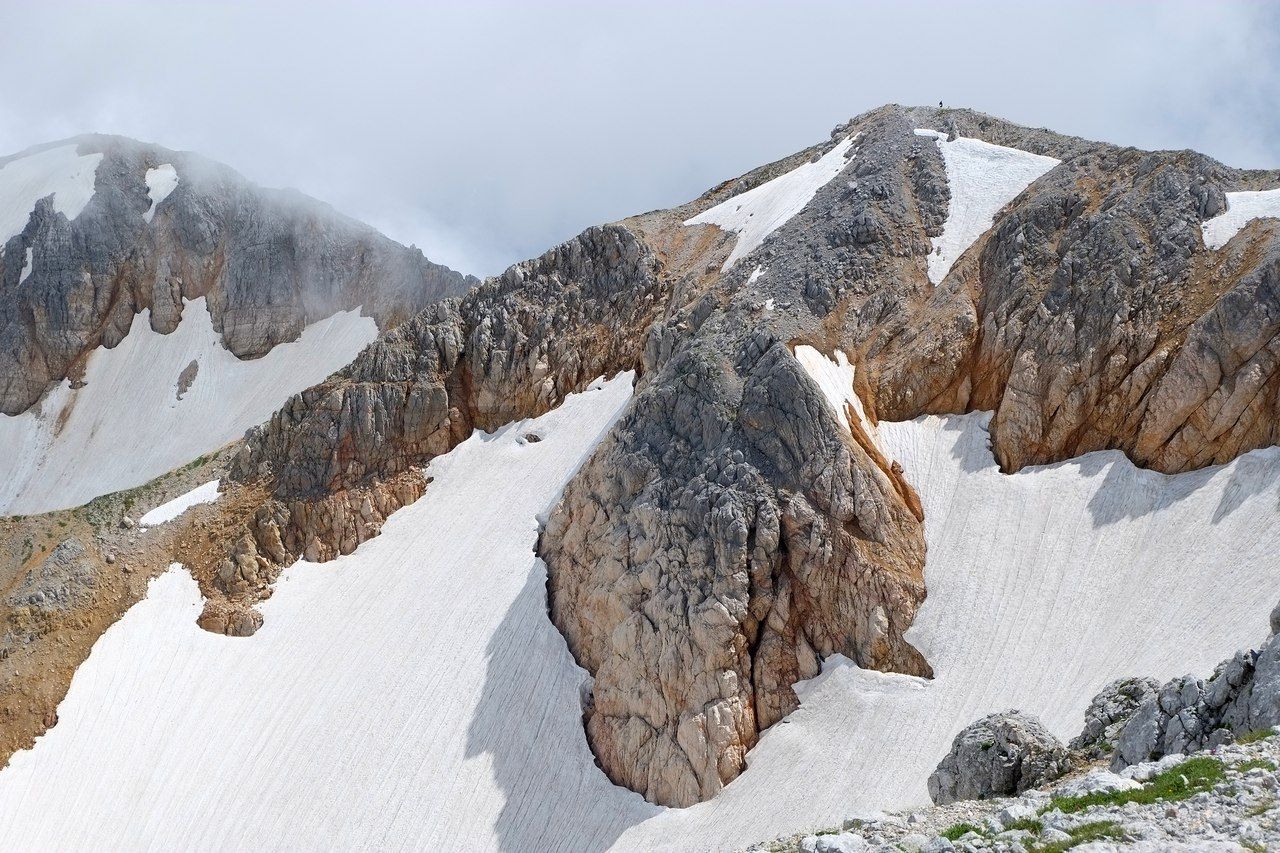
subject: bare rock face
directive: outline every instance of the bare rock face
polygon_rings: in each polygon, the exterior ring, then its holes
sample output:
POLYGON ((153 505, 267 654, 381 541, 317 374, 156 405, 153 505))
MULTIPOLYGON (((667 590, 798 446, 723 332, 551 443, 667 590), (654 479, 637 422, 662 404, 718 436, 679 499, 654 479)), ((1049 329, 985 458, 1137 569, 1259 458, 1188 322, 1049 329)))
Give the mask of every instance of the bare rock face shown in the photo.
POLYGON ((1006 711, 982 718, 964 729, 956 736, 951 749, 928 780, 929 794, 934 803, 940 805, 958 801, 1014 796, 1054 781, 1070 772, 1071 764, 1068 749, 1034 717, 1019 711, 1006 711))
POLYGON ((783 343, 751 339, 730 363, 719 345, 693 345, 670 360, 637 395, 632 409, 571 484, 547 525, 538 550, 548 564, 551 615, 579 662, 595 676, 592 702, 586 713, 588 737, 601 764, 614 780, 661 804, 683 806, 708 798, 740 773, 759 733, 797 707, 792 684, 817 674, 822 658, 841 652, 866 667, 927 675, 929 665, 901 636, 923 598, 923 528, 893 484, 848 433, 842 434, 830 407, 783 343))
POLYGON ((1176 754, 1187 754, 1231 742, 1236 736, 1280 725, 1280 635, 1273 635, 1260 649, 1242 651, 1220 664, 1208 681, 1189 675, 1171 680, 1140 704, 1118 735, 1112 769, 1118 771, 1128 766, 1176 754))
POLYGON ((84 357, 97 346, 113 347, 126 335, 134 315, 149 309, 152 329, 172 333, 181 318, 183 301, 206 296, 213 323, 225 346, 241 359, 262 356, 278 343, 295 340, 305 326, 341 310, 360 308, 386 329, 441 298, 462 293, 476 281, 427 260, 418 250, 404 247, 300 193, 256 188, 228 168, 193 155, 112 136, 83 136, 0 160, 0 168, 21 168, 23 158, 60 146, 73 145, 79 155, 99 155, 91 198, 71 221, 47 197, 38 200, 19 234, 1 234, 0 275, 0 413, 16 415, 34 404, 49 385, 73 374, 84 357), (147 182, 149 173, 164 165, 175 170, 177 184, 157 204, 147 182))
MULTIPOLYGON (((840 125, 826 142, 722 184, 690 204, 594 229, 385 333, 347 369, 294 398, 249 440, 232 479, 272 496, 247 517, 224 566, 228 593, 252 601, 293 558, 327 559, 376 534, 387 515, 429 488, 420 467, 471 433, 543 413, 598 376, 637 370, 634 402, 563 493, 538 542, 547 566, 550 615, 593 682, 585 714, 587 738, 609 777, 659 803, 684 806, 712 796, 742 770, 759 733, 796 707, 792 686, 838 652, 868 667, 928 676, 930 666, 902 637, 925 596, 921 505, 897 464, 882 457, 859 424, 848 426, 792 354, 798 344, 846 356, 866 422, 993 409, 992 446, 1006 471, 1109 447, 1162 472, 1194 469, 1276 441, 1280 338, 1276 227, 1259 220, 1218 251, 1205 248, 1199 223, 1224 209, 1226 191, 1271 187, 1280 177, 1234 170, 1189 152, 1141 152, 1019 127, 977 113, 889 106, 840 125), (916 128, 985 140, 1062 161, 1013 199, 936 284, 927 265, 955 192, 937 143, 916 128), (757 247, 724 269, 737 235, 684 221, 831 152, 849 150, 839 173, 757 247)), ((999 757, 939 769, 939 797, 1010 793, 1041 783, 1064 766, 1065 749, 1028 721, 1015 717, 987 722, 999 757)), ((1097 720, 1104 739, 1129 707, 1101 708, 1097 720)), ((212 614, 214 627, 235 621, 212 614)))
POLYGON ((540 415, 596 378, 639 366, 645 331, 665 298, 656 259, 625 227, 595 228, 533 261, 514 267, 456 302, 442 302, 380 339, 332 379, 293 398, 271 421, 253 434, 232 475, 241 480, 269 478, 277 501, 259 510, 253 524, 259 548, 279 564, 301 555, 317 561, 348 552, 377 532, 388 514, 421 496, 426 484, 417 467, 452 448, 477 428, 492 429, 515 419, 540 415))

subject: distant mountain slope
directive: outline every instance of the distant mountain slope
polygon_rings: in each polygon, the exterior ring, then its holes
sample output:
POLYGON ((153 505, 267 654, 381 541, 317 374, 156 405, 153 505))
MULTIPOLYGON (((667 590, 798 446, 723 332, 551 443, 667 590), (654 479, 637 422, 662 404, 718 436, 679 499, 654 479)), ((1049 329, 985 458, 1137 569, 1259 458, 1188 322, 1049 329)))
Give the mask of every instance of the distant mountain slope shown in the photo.
MULTIPOLYGON (((596 227, 381 334, 346 367, 294 396, 192 487, 220 480, 219 498, 119 546, 156 577, 150 597, 107 634, 68 706, 68 726, 0 773, 7 800, 44 805, 0 813, 0 823, 33 844, 140 845, 203 831, 235 847, 280 830, 282 843, 547 849, 719 849, 842 817, 846 806, 907 807, 925 794, 924 774, 972 717, 1015 700, 1061 731, 1077 723, 1092 690, 1138 663, 1167 674, 1234 651, 1277 599, 1275 504, 1280 370, 1280 174, 1234 170, 1194 152, 1144 152, 1021 127, 972 111, 886 106, 839 125, 828 140, 722 184, 688 204, 596 227), (191 731, 229 744, 216 784, 192 791, 191 731), (187 698, 244 689, 211 716, 159 693, 169 672, 182 672, 187 698), (120 794, 141 777, 167 779, 159 802, 120 794), (280 828, 279 800, 315 817, 280 828), (84 817, 51 826, 40 819, 71 804, 84 817), (303 713, 276 679, 292 671, 303 713), (189 620, 243 644, 174 627, 189 620), (179 562, 196 584, 161 568, 179 562)), ((49 706, 5 694, 25 726, 20 744, 49 725, 49 706)), ((24 591, 69 562, 43 555, 23 568, 24 591)), ((148 493, 145 510, 180 496, 176 481, 148 493)), ((85 573, 113 589, 119 560, 85 573)), ((29 662, 53 631, 13 653, 29 662)), ((13 606, 14 637, 29 623, 30 615, 13 606)))
POLYGON ((441 298, 463 292, 475 282, 296 192, 256 188, 228 168, 191 154, 111 136, 86 136, 44 146, 0 161, 0 413, 0 447, 9 452, 0 493, 0 512, 34 512, 78 504, 101 493, 139 484, 232 438, 269 413, 289 395, 348 362, 376 334, 441 298), (128 334, 164 335, 134 360, 114 350, 128 334), (273 371, 269 355, 275 346, 296 341, 292 371, 273 371), (359 312, 340 324, 305 336, 304 329, 341 312, 359 312), (250 398, 236 391, 247 384, 256 386, 250 398), (167 337, 188 323, 191 330, 175 338, 167 337), (182 352, 179 338, 195 349, 182 352))

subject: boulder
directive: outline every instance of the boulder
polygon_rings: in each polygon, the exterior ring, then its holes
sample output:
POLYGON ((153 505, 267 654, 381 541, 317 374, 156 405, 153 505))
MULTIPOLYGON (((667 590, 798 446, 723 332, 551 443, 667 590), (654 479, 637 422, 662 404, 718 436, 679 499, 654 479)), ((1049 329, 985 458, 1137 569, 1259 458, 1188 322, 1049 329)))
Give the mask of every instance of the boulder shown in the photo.
POLYGON ((1070 770, 1071 762, 1068 749, 1033 716, 1013 710, 987 716, 963 729, 953 741, 952 748, 928 779, 930 798, 938 805, 957 801, 1015 795, 1058 779, 1070 770))
POLYGON ((1060 797, 1080 797, 1098 793, 1108 793, 1120 791, 1132 790, 1142 787, 1139 783, 1129 778, 1104 770, 1099 769, 1091 771, 1082 777, 1067 782, 1060 786, 1054 791, 1054 795, 1060 797))

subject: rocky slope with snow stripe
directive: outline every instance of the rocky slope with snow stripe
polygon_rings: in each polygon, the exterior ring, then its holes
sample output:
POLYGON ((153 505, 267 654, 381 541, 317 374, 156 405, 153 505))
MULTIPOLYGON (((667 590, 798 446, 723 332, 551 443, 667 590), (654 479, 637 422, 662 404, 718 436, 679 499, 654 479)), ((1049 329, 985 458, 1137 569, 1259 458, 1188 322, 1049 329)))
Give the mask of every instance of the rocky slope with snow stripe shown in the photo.
POLYGON ((992 410, 992 449, 1006 471, 1111 447, 1159 471, 1189 471, 1273 443, 1278 421, 1274 408, 1274 240, 1265 221, 1248 225, 1226 248, 1211 253, 1200 240, 1200 223, 1221 211, 1226 191, 1266 180, 1185 152, 1140 152, 1023 128, 971 112, 885 107, 841 125, 827 142, 727 183, 690 204, 596 229, 480 288, 483 295, 415 320, 413 339, 392 335, 343 376, 295 398, 250 445, 235 476, 273 491, 277 500, 252 519, 229 567, 248 605, 292 559, 345 553, 378 530, 387 513, 426 487, 415 468, 457 442, 452 426, 536 414, 589 373, 639 368, 635 401, 549 517, 539 548, 549 565, 552 617, 593 679, 587 735, 608 775, 660 803, 685 805, 709 797, 740 773, 757 737, 798 705, 792 686, 837 652, 869 668, 928 675, 931 665, 904 636, 924 596, 921 513, 905 478, 906 462, 877 452, 868 428, 845 432, 822 390, 791 355, 797 345, 846 356, 863 425, 933 413, 992 410), (962 219, 967 224, 945 277, 929 280, 935 241, 962 219), (943 156, 955 142, 987 152, 962 187, 943 156), (852 139, 857 152, 836 175, 810 181, 806 174, 852 139), (755 218, 723 219, 729 231, 698 219, 704 211, 754 212, 754 198, 774 198, 755 218), (983 213, 951 221, 952 203, 983 213), (520 299, 521 288, 542 297, 534 306, 520 299), (793 183, 808 199, 788 202, 793 183), (551 343, 566 335, 572 352, 551 343))
POLYGON ((14 416, 32 407, 49 387, 65 378, 76 379, 87 355, 99 346, 113 347, 128 333, 134 317, 148 310, 153 331, 171 333, 181 318, 183 301, 206 298, 214 327, 227 350, 241 358, 260 357, 278 344, 295 340, 305 327, 342 310, 360 309, 386 328, 441 297, 457 294, 474 282, 295 192, 256 188, 228 168, 191 154, 111 136, 83 136, 0 159, 0 412, 14 416))

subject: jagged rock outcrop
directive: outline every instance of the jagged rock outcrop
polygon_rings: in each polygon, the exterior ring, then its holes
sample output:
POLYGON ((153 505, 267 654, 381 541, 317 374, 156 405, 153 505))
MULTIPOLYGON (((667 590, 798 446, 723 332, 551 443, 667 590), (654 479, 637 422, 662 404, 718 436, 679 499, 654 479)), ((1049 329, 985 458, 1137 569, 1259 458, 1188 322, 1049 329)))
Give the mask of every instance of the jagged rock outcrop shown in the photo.
POLYGON ((710 797, 740 772, 759 732, 797 707, 792 684, 817 674, 821 659, 840 652, 867 667, 924 675, 931 672, 921 655, 901 638, 923 596, 923 528, 894 483, 840 425, 819 391, 783 343, 753 336, 738 352, 719 343, 693 343, 654 373, 623 420, 568 488, 548 523, 539 548, 548 565, 551 615, 579 662, 595 676, 586 727, 594 750, 610 777, 660 803, 684 806, 710 797))
POLYGON ((544 413, 597 377, 639 367, 645 333, 666 297, 655 256, 624 227, 595 228, 539 258, 513 268, 459 300, 440 303, 382 338, 327 382, 297 396, 252 436, 232 472, 240 480, 270 479, 276 501, 259 509, 253 522, 255 549, 280 564, 302 554, 314 560, 349 552, 375 533, 387 515, 421 495, 426 482, 416 468, 456 445, 476 428, 492 429, 507 422, 544 413))
POLYGON ((1093 698, 1085 713, 1085 724, 1082 732, 1070 741, 1069 748, 1088 759, 1097 759, 1109 755, 1114 751, 1119 734, 1143 703, 1157 695, 1161 685, 1154 678, 1121 678, 1109 684, 1093 698))
POLYGON ((113 347, 128 333, 134 315, 149 308, 152 329, 167 334, 177 327, 185 300, 206 297, 215 330, 228 350, 241 358, 259 357, 278 344, 296 339, 305 326, 339 311, 360 308, 386 329, 440 298, 461 293, 475 282, 297 192, 255 188, 229 168, 194 155, 114 136, 89 135, 43 146, 0 160, 0 197, 22 207, 28 182, 41 187, 28 216, 0 236, 0 411, 13 416, 29 408, 52 383, 75 374, 85 356, 97 346, 113 347), (68 211, 63 203, 77 192, 83 202, 68 211))
MULTIPOLYGON (((1237 736, 1280 725, 1280 635, 1274 633, 1260 649, 1242 651, 1220 664, 1208 680, 1189 675, 1171 680, 1140 705, 1118 735, 1112 768, 1116 770, 1169 755, 1190 753, 1230 742, 1237 736)), ((1274 632, 1276 619, 1273 613, 1272 626, 1274 632)))
MULTIPOLYGON (((902 637, 924 597, 920 506, 897 463, 878 452, 870 434, 878 420, 993 409, 992 446, 1006 471, 1106 448, 1119 449, 1140 464, 1168 472, 1194 469, 1276 441, 1280 308, 1275 285, 1280 249, 1273 222, 1255 221, 1220 249, 1206 247, 1199 225, 1226 208, 1229 192, 1280 184, 1278 175, 1237 171, 1190 152, 1141 152, 1019 127, 977 113, 889 106, 836 127, 831 140, 722 184, 692 203, 595 229, 387 333, 347 370, 297 397, 253 437, 233 473, 242 484, 262 483, 274 498, 246 522, 250 542, 228 557, 228 588, 261 589, 280 565, 301 555, 324 560, 375 534, 388 513, 428 488, 419 467, 470 432, 541 413, 597 375, 637 370, 634 403, 566 489, 538 544, 548 568, 550 615, 593 680, 585 715, 588 738, 609 777, 658 802, 682 806, 710 796, 741 771, 757 734, 796 706, 791 685, 839 651, 865 666, 928 675, 928 665, 902 637), (936 282, 928 263, 967 187, 942 154, 944 141, 914 133, 920 127, 1060 160, 1011 199, 936 282), (793 204, 796 169, 821 163, 836 174, 731 264, 750 191, 793 204), (853 396, 843 410, 795 360, 798 344, 847 359, 853 396), (722 220, 703 215, 728 201, 722 220)), ((1116 721, 1105 707, 1098 718, 1103 736, 1116 721)))
POLYGON ((1034 717, 1013 709, 987 716, 969 725, 956 736, 951 750, 927 781, 932 802, 940 805, 962 800, 974 800, 1012 796, 1040 787, 1065 775, 1071 768, 1071 759, 1066 747, 1034 717))

